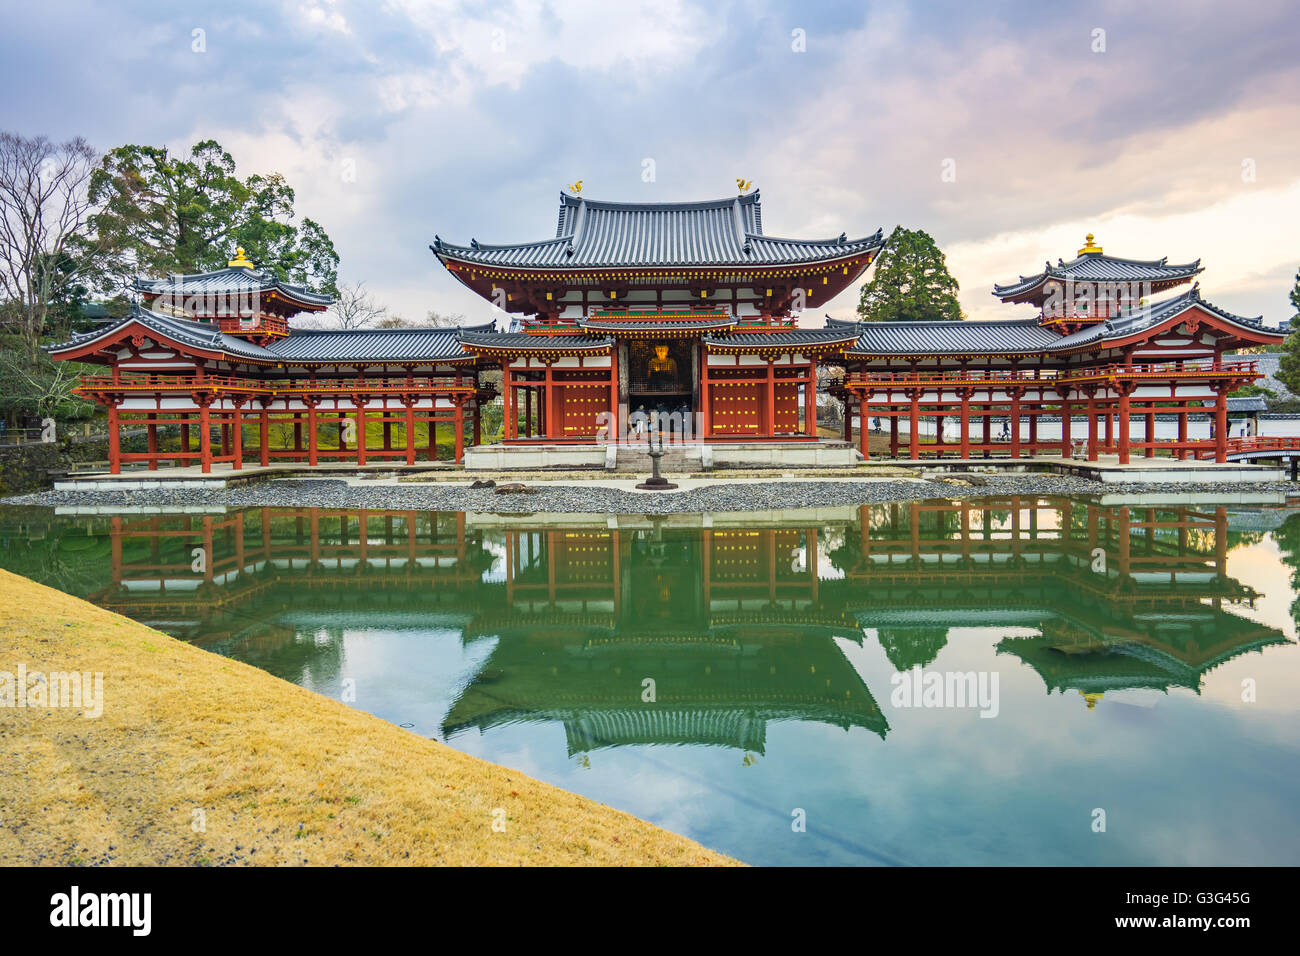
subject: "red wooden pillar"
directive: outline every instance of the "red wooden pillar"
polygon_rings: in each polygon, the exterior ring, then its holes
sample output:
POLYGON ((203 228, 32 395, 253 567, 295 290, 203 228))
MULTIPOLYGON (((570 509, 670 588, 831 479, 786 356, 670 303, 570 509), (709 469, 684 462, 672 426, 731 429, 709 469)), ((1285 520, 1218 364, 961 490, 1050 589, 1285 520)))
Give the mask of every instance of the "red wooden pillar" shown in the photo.
POLYGON ((150 457, 148 463, 148 470, 157 470, 158 465, 157 452, 158 454, 157 434, 157 430, 155 422, 157 416, 151 413, 148 417, 149 424, 147 426, 147 447, 150 457))
POLYGON ((969 438, 970 418, 970 405, 971 393, 968 389, 964 389, 959 392, 960 402, 960 457, 967 460, 970 456, 970 442, 969 438))
POLYGON ((454 461, 458 464, 463 463, 464 435, 464 422, 463 399, 458 394, 454 399, 454 461))
POLYGON ((1098 426, 1095 394, 1089 393, 1087 407, 1088 411, 1087 452, 1088 461, 1098 461, 1098 426))
POLYGON ((357 463, 360 467, 366 465, 366 425, 364 408, 366 401, 364 396, 358 397, 354 396, 357 438, 356 443, 357 463))
POLYGON ((915 390, 910 393, 910 431, 909 458, 914 460, 919 458, 920 449, 919 418, 919 402, 920 392, 915 390))
POLYGON ((1154 412, 1147 412, 1145 419, 1145 441, 1148 447, 1145 450, 1145 457, 1151 458, 1155 456, 1156 451, 1155 446, 1155 437, 1156 417, 1154 412))
POLYGON ((509 366, 509 360, 503 360, 502 364, 503 374, 503 441, 513 440, 516 436, 515 392, 511 370, 509 366))
POLYGON ((897 458, 899 441, 898 440, 898 419, 896 406, 890 405, 890 458, 897 458))
POLYGON ((269 410, 264 405, 260 413, 259 426, 259 461, 262 466, 269 466, 269 410))
POLYGON ((1129 464, 1130 459, 1130 390, 1125 383, 1121 383, 1120 388, 1118 418, 1117 426, 1119 430, 1118 439, 1118 447, 1119 465, 1129 464))
POLYGON ((1115 450, 1114 423, 1114 412, 1108 399, 1105 414, 1105 430, 1104 434, 1105 440, 1105 447, 1108 453, 1115 450))
POLYGON ((237 470, 242 469, 242 409, 239 404, 235 404, 232 414, 231 431, 233 462, 233 468, 237 470))
POLYGON ((1067 397, 1063 395, 1061 407, 1061 454, 1063 458, 1070 458, 1072 450, 1072 406, 1067 397))
POLYGON ((409 395, 404 397, 405 431, 405 442, 406 464, 412 466, 415 462, 414 397, 409 395))
POLYGON ((1010 423, 1010 457, 1016 459, 1020 457, 1020 409, 1021 393, 1019 389, 1013 388, 1011 396, 1010 423))
POLYGON ((769 436, 775 437, 776 433, 775 424, 775 390, 774 359, 769 358, 767 362, 766 377, 766 406, 765 410, 766 420, 764 433, 769 436))
POLYGON ((610 353, 609 400, 609 420, 606 430, 606 442, 617 442, 623 434, 623 427, 619 420, 618 366, 617 353, 617 348, 611 347, 610 353))
MULTIPOLYGON (((870 393, 864 386, 864 391, 856 397, 859 417, 858 430, 861 454, 864 460, 870 459, 869 441, 870 427, 869 429, 870 393)), ((851 417, 852 409, 849 404, 849 399, 853 393, 846 393, 846 404, 845 408, 846 426, 851 436, 851 417)))
POLYGON ((1181 460, 1187 459, 1187 451, 1185 447, 1181 447, 1187 443, 1188 437, 1188 413, 1185 403, 1178 413, 1178 442, 1180 446, 1176 456, 1181 460))
MULTIPOLYGON (((711 381, 709 375, 709 354, 707 348, 701 343, 700 368, 700 392, 701 438, 708 438, 712 437, 711 394, 711 381)), ((620 436, 626 435, 626 425, 621 425, 620 436)))
POLYGON ((110 473, 119 474, 121 469, 119 422, 119 416, 116 401, 111 399, 107 407, 108 418, 107 423, 109 450, 108 448, 110 473))
POLYGON ((202 473, 210 473, 212 462, 210 415, 208 403, 204 400, 200 405, 200 460, 202 473))
POLYGON ((190 460, 188 454, 191 450, 190 435, 190 430, 188 422, 189 413, 182 413, 186 420, 181 423, 180 428, 180 436, 181 466, 183 467, 189 464, 190 460))
POLYGON ((539 416, 544 416, 544 420, 538 430, 541 436, 549 439, 563 437, 562 426, 562 417, 557 406, 557 395, 553 375, 553 359, 549 358, 545 361, 544 389, 540 399, 539 416))
POLYGON ((1226 463, 1228 430, 1227 422, 1226 387, 1220 385, 1216 390, 1215 421, 1215 461, 1219 463, 1226 463))
POLYGON ((307 421, 308 439, 308 462, 310 466, 316 466, 318 462, 317 445, 317 423, 316 406, 314 402, 309 402, 308 407, 307 421))
POLYGON ((806 386, 805 405, 805 429, 807 436, 817 438, 816 405, 816 363, 810 362, 808 368, 808 381, 806 386))

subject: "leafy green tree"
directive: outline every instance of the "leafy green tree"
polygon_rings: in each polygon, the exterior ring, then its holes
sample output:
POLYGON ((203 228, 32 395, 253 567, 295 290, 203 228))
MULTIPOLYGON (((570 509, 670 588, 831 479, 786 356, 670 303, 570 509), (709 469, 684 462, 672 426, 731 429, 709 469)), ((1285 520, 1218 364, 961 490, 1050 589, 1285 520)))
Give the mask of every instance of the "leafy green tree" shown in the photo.
POLYGON ((891 232, 879 254, 873 277, 862 289, 858 312, 864 321, 911 321, 958 320, 964 317, 957 299, 958 283, 947 270, 945 257, 931 236, 923 230, 911 230, 898 226, 891 232))
POLYGON ((1300 394, 1300 271, 1297 271, 1295 284, 1289 296, 1290 301, 1296 313, 1291 320, 1292 331, 1283 343, 1276 377, 1293 393, 1300 394))
POLYGON ((325 230, 310 217, 294 222, 294 192, 280 173, 239 178, 233 157, 212 139, 197 143, 187 155, 174 156, 166 147, 127 145, 110 150, 90 178, 89 196, 97 211, 91 220, 101 246, 109 252, 102 259, 99 278, 102 287, 126 284, 136 272, 158 276, 209 271, 224 267, 238 246, 244 248, 249 259, 286 281, 304 283, 331 293, 336 291, 338 256, 325 230))

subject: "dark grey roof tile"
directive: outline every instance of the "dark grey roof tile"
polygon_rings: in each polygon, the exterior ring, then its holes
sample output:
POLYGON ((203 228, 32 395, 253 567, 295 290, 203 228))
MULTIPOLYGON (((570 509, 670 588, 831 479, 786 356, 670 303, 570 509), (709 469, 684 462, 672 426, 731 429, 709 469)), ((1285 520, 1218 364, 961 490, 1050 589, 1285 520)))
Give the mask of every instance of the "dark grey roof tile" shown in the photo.
POLYGON ((563 193, 555 238, 525 243, 490 245, 472 241, 469 246, 450 244, 436 237, 432 249, 440 256, 491 266, 578 269, 657 266, 794 265, 841 258, 877 249, 883 244, 882 232, 852 240, 843 236, 822 240, 782 239, 763 235, 758 192, 721 200, 675 203, 626 203, 594 201, 563 193))

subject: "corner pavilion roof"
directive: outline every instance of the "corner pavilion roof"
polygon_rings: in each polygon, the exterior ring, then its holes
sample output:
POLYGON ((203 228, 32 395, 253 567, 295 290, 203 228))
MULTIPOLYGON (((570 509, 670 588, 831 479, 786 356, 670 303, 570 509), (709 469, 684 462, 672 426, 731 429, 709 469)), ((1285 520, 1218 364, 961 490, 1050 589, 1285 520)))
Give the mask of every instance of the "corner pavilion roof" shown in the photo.
POLYGON ((72 337, 67 342, 47 348, 53 355, 82 348, 97 341, 111 342, 126 325, 134 323, 168 340, 203 351, 221 354, 231 359, 266 365, 287 363, 348 364, 359 362, 419 363, 473 358, 461 345, 461 339, 490 333, 491 323, 466 327, 338 330, 293 329, 289 335, 262 346, 222 332, 215 323, 167 315, 135 305, 127 315, 111 323, 72 337))
MULTIPOLYGON (((1065 353, 1091 347, 1104 348, 1110 343, 1129 338, 1161 324, 1194 307, 1198 307, 1259 340, 1260 333, 1280 338, 1279 331, 1262 325, 1262 317, 1253 319, 1235 315, 1201 299, 1198 288, 1194 287, 1186 292, 1155 303, 1123 311, 1110 319, 1090 325, 1069 335, 1063 335, 1033 318, 1010 320, 967 320, 920 322, 862 322, 857 324, 858 341, 847 353, 851 356, 946 355, 977 355, 1065 353)), ((852 324, 828 318, 828 327, 842 329, 852 324)))
POLYGON ((855 240, 842 235, 828 239, 806 240, 764 236, 758 190, 746 195, 709 201, 670 203, 633 203, 594 201, 562 192, 555 238, 531 242, 490 245, 471 240, 470 246, 451 244, 436 236, 431 248, 444 262, 449 259, 489 266, 563 270, 620 267, 680 267, 797 265, 839 259, 876 250, 883 245, 882 231, 855 240))
POLYGON ((276 293, 304 310, 319 311, 331 305, 334 300, 330 295, 313 291, 305 286, 282 281, 268 271, 256 269, 251 261, 244 259, 242 248, 226 268, 204 273, 174 275, 160 279, 135 278, 133 289, 147 296, 171 295, 178 298, 194 296, 223 296, 276 293))
POLYGON ((1089 282, 1175 284, 1186 281, 1203 271, 1199 259, 1185 264, 1168 264, 1167 257, 1157 260, 1143 260, 1125 259, 1104 254, 1100 248, 1092 246, 1089 236, 1089 245, 1073 260, 1067 263, 1059 259, 1057 266, 1046 262, 1044 272, 1031 276, 1020 276, 1018 281, 1002 285, 994 284, 993 295, 1006 301, 1026 295, 1050 280, 1089 282))

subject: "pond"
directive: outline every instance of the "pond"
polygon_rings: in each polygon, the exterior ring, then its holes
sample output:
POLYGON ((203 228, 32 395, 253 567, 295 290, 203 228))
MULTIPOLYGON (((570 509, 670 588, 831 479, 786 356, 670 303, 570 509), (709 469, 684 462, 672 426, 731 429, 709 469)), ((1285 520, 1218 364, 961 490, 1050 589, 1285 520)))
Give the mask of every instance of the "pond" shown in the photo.
POLYGON ((0 565, 460 749, 589 796, 755 864, 1295 864, 1300 862, 1300 655, 1296 649, 1296 578, 1300 564, 1300 519, 1275 512, 1026 497, 819 509, 778 524, 742 514, 579 517, 262 508, 189 515, 77 515, 32 508, 0 508, 0 565))

